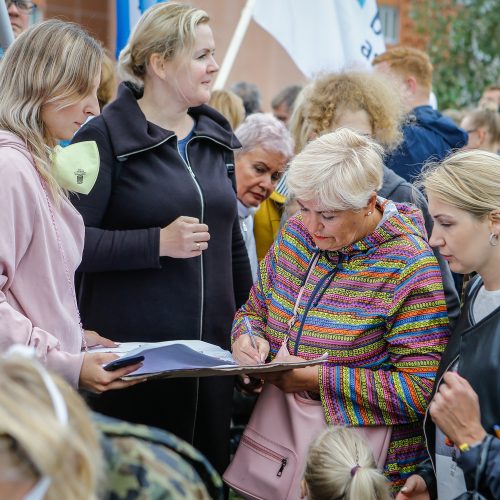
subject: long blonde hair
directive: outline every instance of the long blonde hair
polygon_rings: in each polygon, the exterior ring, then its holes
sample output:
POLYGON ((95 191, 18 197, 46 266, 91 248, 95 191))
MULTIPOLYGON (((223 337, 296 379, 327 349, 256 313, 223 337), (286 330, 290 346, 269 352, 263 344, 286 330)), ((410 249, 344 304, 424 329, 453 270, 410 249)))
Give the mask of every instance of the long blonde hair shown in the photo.
POLYGON ((196 38, 196 29, 198 25, 209 22, 209 16, 205 11, 183 4, 171 2, 157 4, 149 8, 139 20, 130 36, 128 43, 120 53, 118 65, 118 73, 122 80, 130 81, 140 88, 144 87, 144 82, 151 55, 157 53, 166 61, 170 61, 180 54, 188 53, 194 46, 196 38))
POLYGON ((446 203, 466 212, 480 220, 487 216, 491 211, 500 208, 500 155, 482 150, 468 150, 454 153, 440 163, 431 163, 425 166, 416 184, 419 187, 423 187, 428 194, 432 194, 446 203))
POLYGON ((245 120, 245 110, 243 100, 233 92, 223 89, 213 91, 208 104, 220 112, 228 121, 233 131, 245 120))
POLYGON ((353 429, 344 427, 331 427, 318 436, 311 446, 304 475, 310 500, 328 500, 339 498, 347 500, 391 500, 389 484, 383 474, 377 470, 373 455, 368 446, 353 429))
POLYGON ((308 105, 308 101, 312 93, 314 86, 314 82, 309 82, 300 92, 295 100, 292 112, 288 123, 288 127, 294 140, 295 147, 294 154, 299 154, 310 140, 312 133, 312 128, 306 118, 306 112, 308 105))
POLYGON ((50 20, 35 25, 19 36, 6 52, 5 56, 0 65, 0 128, 11 132, 23 140, 34 159, 35 165, 40 175, 47 183, 53 195, 62 193, 51 172, 50 159, 50 147, 55 146, 55 138, 51 137, 41 118, 42 106, 52 103, 60 103, 60 109, 72 105, 91 92, 95 79, 99 74, 102 56, 102 47, 78 25, 57 20, 50 20))
POLYGON ((52 479, 45 500, 73 499, 89 500, 97 497, 101 476, 104 468, 98 434, 91 420, 90 414, 82 398, 64 381, 56 375, 50 375, 66 404, 68 415, 68 423, 64 426, 57 417, 50 394, 39 370, 31 359, 17 356, 0 359, 0 479, 23 482, 35 482, 45 475, 52 479))

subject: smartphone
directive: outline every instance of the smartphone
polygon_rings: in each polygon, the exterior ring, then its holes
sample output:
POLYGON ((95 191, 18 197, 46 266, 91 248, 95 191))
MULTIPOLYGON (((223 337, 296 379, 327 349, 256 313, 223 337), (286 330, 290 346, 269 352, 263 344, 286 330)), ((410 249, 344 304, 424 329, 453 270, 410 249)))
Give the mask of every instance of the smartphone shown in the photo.
POLYGON ((132 365, 142 362, 145 358, 141 354, 136 356, 119 358, 111 362, 104 366, 104 369, 108 371, 113 371, 132 365))

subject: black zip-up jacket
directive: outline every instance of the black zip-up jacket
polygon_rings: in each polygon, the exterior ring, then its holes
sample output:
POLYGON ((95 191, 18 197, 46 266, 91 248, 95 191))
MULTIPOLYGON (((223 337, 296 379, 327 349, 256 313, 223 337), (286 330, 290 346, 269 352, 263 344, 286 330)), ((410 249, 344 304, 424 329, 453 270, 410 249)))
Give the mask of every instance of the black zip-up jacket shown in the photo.
MULTIPOLYGON (((161 341, 179 339, 200 339, 229 349, 231 325, 235 310, 246 300, 252 281, 246 249, 239 228, 236 197, 227 172, 224 152, 241 147, 225 118, 209 106, 204 105, 188 110, 195 122, 194 133, 186 147, 188 164, 178 155, 176 134, 147 121, 136 100, 141 96, 130 84, 121 84, 117 99, 105 108, 100 116, 93 119, 80 129, 73 142, 92 140, 97 142, 101 161, 99 175, 95 186, 89 195, 72 197, 72 201, 83 217, 86 229, 83 259, 79 270, 84 273, 79 295, 82 320, 85 328, 117 341, 161 341), (201 257, 182 259, 159 256, 160 230, 182 215, 195 217, 208 226, 211 237, 208 248, 201 257)), ((213 393, 201 394, 197 381, 151 382, 100 397, 95 403, 95 409, 113 416, 165 428, 198 445, 195 421, 217 419, 215 415, 200 415, 201 405, 213 404, 221 413, 222 425, 229 425, 231 395, 228 387, 219 401, 213 393)), ((230 379, 219 384, 211 379, 200 383, 210 386, 229 386, 230 379)), ((206 433, 218 433, 207 428, 206 433)))
MULTIPOLYGON (((470 283, 460 318, 451 336, 439 366, 433 391, 433 396, 436 391, 444 374, 458 361, 458 373, 467 380, 478 395, 481 414, 481 424, 488 433, 493 434, 493 425, 500 424, 500 392, 499 388, 500 380, 500 307, 475 324, 472 318, 472 307, 482 282, 478 275, 470 283)), ((431 499, 437 498, 436 478, 434 474, 435 468, 435 436, 436 428, 427 411, 424 423, 424 432, 430 459, 420 465, 416 473, 423 477, 428 487, 431 499)), ((500 472, 498 460, 494 460, 493 453, 487 463, 484 480, 481 485, 481 492, 487 499, 498 499, 500 482, 493 480, 495 473, 500 472)), ((473 490, 475 469, 467 465, 464 469, 466 482, 468 489, 473 490)), ((459 465, 465 461, 459 459, 459 465)))

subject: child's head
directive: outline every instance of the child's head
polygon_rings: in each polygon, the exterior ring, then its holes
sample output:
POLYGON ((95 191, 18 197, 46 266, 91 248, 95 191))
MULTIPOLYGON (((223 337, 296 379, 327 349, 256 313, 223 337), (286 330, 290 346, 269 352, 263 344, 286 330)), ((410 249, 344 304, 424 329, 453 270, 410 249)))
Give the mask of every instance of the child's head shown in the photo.
POLYGON ((302 488, 303 497, 307 494, 309 500, 329 500, 333 499, 352 500, 387 500, 391 499, 389 484, 382 473, 378 471, 371 450, 362 438, 354 429, 345 427, 330 427, 318 436, 311 446, 306 466, 302 488))
POLYGON ((26 347, 21 354, 12 353, 9 357, 0 357, 0 484, 1 498, 29 498, 90 500, 96 498, 103 467, 99 435, 93 424, 88 410, 82 398, 64 381, 56 375, 51 375, 34 359, 26 358, 26 347))

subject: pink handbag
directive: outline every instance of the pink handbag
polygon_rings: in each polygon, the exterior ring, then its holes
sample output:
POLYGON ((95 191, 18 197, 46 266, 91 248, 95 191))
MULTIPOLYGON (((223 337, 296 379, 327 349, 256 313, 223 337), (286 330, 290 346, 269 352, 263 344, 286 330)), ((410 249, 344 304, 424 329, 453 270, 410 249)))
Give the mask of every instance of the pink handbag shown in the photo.
MULTIPOLYGON (((300 482, 303 476, 309 446, 316 436, 327 426, 321 402, 310 398, 306 393, 285 393, 275 386, 268 383, 264 387, 242 436, 239 446, 233 459, 223 476, 224 481, 243 498, 269 500, 300 499, 300 482)), ((384 426, 369 427, 355 427, 363 436, 366 442, 372 449, 378 468, 383 470, 392 433, 392 427, 384 426)))

